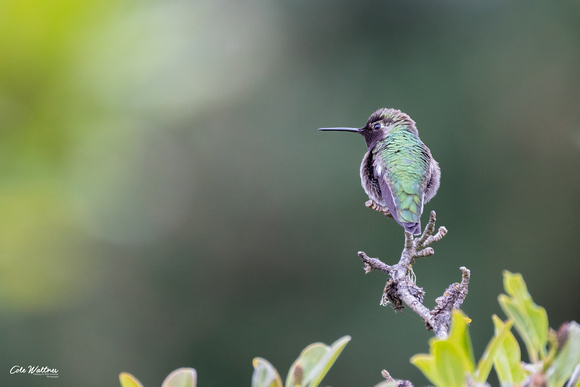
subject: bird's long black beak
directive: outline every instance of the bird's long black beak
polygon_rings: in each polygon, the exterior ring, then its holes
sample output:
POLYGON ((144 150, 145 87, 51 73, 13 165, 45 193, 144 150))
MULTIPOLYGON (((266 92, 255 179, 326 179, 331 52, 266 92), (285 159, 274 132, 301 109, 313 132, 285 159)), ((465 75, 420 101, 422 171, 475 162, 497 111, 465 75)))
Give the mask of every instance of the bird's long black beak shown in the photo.
POLYGON ((342 127, 329 127, 327 128, 320 128, 317 130, 322 131, 340 131, 353 132, 360 133, 362 130, 362 128, 358 128, 342 127))

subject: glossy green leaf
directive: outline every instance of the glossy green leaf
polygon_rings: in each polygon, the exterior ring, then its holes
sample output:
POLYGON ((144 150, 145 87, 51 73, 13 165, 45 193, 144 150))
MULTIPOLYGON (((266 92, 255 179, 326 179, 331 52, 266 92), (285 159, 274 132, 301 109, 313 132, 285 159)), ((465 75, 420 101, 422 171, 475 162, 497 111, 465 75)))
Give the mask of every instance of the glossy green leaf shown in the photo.
POLYGON ((121 386, 122 387, 143 387, 143 385, 132 375, 128 373, 124 372, 119 375, 119 378, 121 386))
POLYGON ((409 361, 418 368, 425 376, 428 380, 436 386, 444 386, 443 382, 438 372, 434 357, 433 355, 423 354, 418 354, 413 356, 409 361))
POLYGON ((447 340, 457 348, 461 356, 464 370, 465 369, 470 373, 473 372, 475 364, 472 345, 468 329, 467 318, 461 311, 453 310, 451 329, 447 340))
POLYGON ((170 373, 165 379, 163 383, 162 382, 162 387, 196 387, 197 377, 196 370, 192 368, 179 368, 170 373))
POLYGON ((433 343, 433 354, 438 373, 441 380, 441 386, 448 387, 460 387, 466 384, 466 376, 470 371, 464 367, 464 359, 457 347, 447 340, 441 340, 433 343))
POLYGON ((286 387, 302 386, 315 387, 319 385, 324 377, 332 366, 346 345, 351 340, 350 336, 344 336, 329 346, 322 343, 315 343, 308 346, 304 349, 298 358, 291 367, 286 380, 286 387))
MULTIPOLYGON (((314 370, 313 375, 317 375, 313 380, 310 386, 317 387, 322 381, 324 377, 332 366, 344 348, 352 338, 349 336, 344 336, 332 344, 329 351, 321 362, 316 366, 317 370, 314 370)), ((310 378, 308 376, 305 380, 308 382, 310 378)))
POLYGON ((311 373, 318 363, 323 359, 327 352, 329 347, 321 343, 315 343, 306 347, 302 352, 298 359, 292 365, 286 379, 286 387, 302 386, 306 386, 305 377, 305 371, 311 373))
POLYGON ((486 381, 492 366, 494 359, 498 352, 502 347, 506 338, 510 332, 513 322, 509 321, 503 325, 502 329, 498 331, 490 341, 487 346, 478 364, 477 370, 475 374, 475 381, 481 383, 486 381))
POLYGON ((460 310, 453 311, 451 329, 448 338, 444 340, 430 339, 430 354, 420 354, 416 355, 411 358, 411 363, 418 367, 429 380, 436 386, 450 386, 461 385, 465 383, 466 375, 472 374, 474 369, 473 350, 468 329, 466 316, 460 310))
POLYGON ((552 366, 548 371, 548 381, 550 386, 562 386, 570 377, 575 368, 580 364, 580 325, 573 321, 569 323, 568 332, 568 338, 563 347, 559 351, 552 366))
POLYGON ((540 355, 543 359, 546 354, 546 345, 548 333, 548 319, 545 309, 536 305, 531 298, 521 274, 513 274, 504 270, 504 287, 509 296, 503 295, 498 296, 498 300, 504 312, 513 321, 516 328, 526 346, 531 362, 537 362, 540 355))
POLYGON ((252 387, 282 387, 282 382, 280 377, 276 369, 267 360, 258 357, 253 359, 253 364, 254 370, 252 378, 252 387))
MULTIPOLYGON (((493 359, 493 363, 500 382, 503 385, 513 385, 521 382, 526 378, 526 373, 521 364, 521 353, 519 345, 514 335, 509 330, 501 346, 497 351, 493 359)), ((495 331, 495 335, 498 336, 506 326, 508 324, 501 321, 496 315, 492 315, 495 331)))

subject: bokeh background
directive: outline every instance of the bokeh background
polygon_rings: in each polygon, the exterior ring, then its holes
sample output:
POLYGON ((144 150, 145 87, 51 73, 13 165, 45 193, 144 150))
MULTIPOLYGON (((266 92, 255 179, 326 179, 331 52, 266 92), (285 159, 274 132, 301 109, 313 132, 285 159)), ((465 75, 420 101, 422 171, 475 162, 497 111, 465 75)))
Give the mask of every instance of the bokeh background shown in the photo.
POLYGON ((408 361, 413 354, 429 350, 422 321, 410 312, 399 314, 378 305, 385 280, 378 272, 365 276, 356 253, 361 249, 390 263, 398 258, 404 237, 400 226, 365 208, 358 168, 366 148, 360 135, 316 132, 320 126, 362 126, 377 107, 397 107, 411 115, 442 169, 441 190, 425 211, 435 210, 450 233, 435 246, 436 256, 418 262, 414 269, 430 306, 449 284, 460 279, 459 265, 472 269, 472 279, 464 310, 472 319, 471 332, 477 354, 481 354, 493 332, 491 313, 504 317, 497 303, 504 269, 522 273, 536 302, 547 309, 552 328, 580 316, 578 236, 580 232, 580 7, 577 2, 511 1, 273 1, 1 0, 0 5, 0 386, 117 386, 120 371, 132 372, 147 386, 158 386, 169 372, 184 365, 197 368, 200 386, 249 386, 254 356, 266 357, 284 376, 302 348, 315 340, 330 343, 346 333, 353 338, 324 382, 334 386, 371 386, 380 381, 381 368, 423 386, 427 381, 408 361), (59 379, 8 374, 12 365, 39 365, 59 369, 59 379))

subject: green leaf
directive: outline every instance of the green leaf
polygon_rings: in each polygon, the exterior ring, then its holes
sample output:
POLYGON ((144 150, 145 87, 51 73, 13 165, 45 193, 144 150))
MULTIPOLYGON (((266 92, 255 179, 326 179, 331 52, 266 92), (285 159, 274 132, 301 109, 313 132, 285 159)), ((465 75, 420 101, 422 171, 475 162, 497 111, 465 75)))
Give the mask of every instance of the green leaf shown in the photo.
POLYGON ((503 310, 510 319, 514 321, 515 326, 526 346, 531 362, 538 362, 539 356, 543 359, 546 355, 546 345, 548 334, 548 319, 545 309, 536 305, 531 298, 521 274, 513 274, 504 270, 504 288, 510 297, 502 294, 497 298, 503 310))
POLYGON ((473 372, 475 363, 474 359, 472 343, 471 342, 467 324, 467 318, 461 311, 453 310, 451 329, 449 336, 447 340, 454 345, 461 355, 463 366, 464 369, 471 373, 473 372))
POLYGON ((191 368, 179 368, 170 373, 165 379, 163 383, 162 382, 162 387, 196 387, 197 375, 195 369, 191 368))
POLYGON ((543 367, 546 371, 553 363, 555 358, 558 351, 558 339, 557 334, 554 330, 550 328, 548 332, 548 352, 546 356, 543 360, 543 367))
MULTIPOLYGON (((521 353, 519 345, 514 335, 508 330, 505 338, 501 346, 497 351, 493 359, 494 366, 500 382, 503 385, 513 385, 521 382, 526 378, 526 373, 521 364, 521 353)), ((496 338, 503 331, 507 324, 503 322, 495 315, 492 316, 494 324, 496 338)))
POLYGON ((460 310, 453 311, 451 329, 448 339, 442 340, 434 339, 430 340, 430 354, 420 354, 416 355, 411 358, 411 363, 420 369, 423 373, 434 385, 441 386, 460 386, 464 384, 466 380, 466 375, 472 374, 474 369, 473 350, 469 334, 467 323, 467 318, 460 310))
POLYGON ((282 382, 280 377, 276 369, 267 360, 258 357, 253 359, 253 364, 254 370, 252 378, 252 387, 282 387, 282 382))
POLYGON ((306 347, 302 352, 298 359, 292 365, 286 379, 286 387, 302 386, 306 386, 305 377, 305 369, 311 373, 318 363, 323 359, 327 352, 327 346, 321 343, 315 343, 306 347))
POLYGON ((423 354, 418 354, 413 356, 409 361, 418 368, 425 376, 428 380, 436 386, 443 386, 443 383, 438 371, 437 367, 435 363, 435 359, 433 355, 423 354))
POLYGON ((475 379, 478 382, 482 383, 486 381, 492 366, 494 359, 499 351, 502 347, 506 338, 510 332, 513 322, 509 321, 503 325, 502 329, 495 334, 488 344, 478 364, 475 379))
POLYGON ((573 321, 569 323, 568 330, 568 338, 563 347, 559 351, 552 366, 547 372, 549 385, 552 386, 562 386, 570 378, 575 367, 580 364, 580 325, 573 321))
POLYGON ((448 387, 460 387, 466 384, 466 375, 468 371, 464 366, 464 359, 457 347, 447 340, 440 340, 433 343, 433 354, 435 361, 435 365, 441 380, 441 386, 448 387))
POLYGON ((329 346, 322 343, 315 343, 308 346, 303 350, 298 358, 291 367, 286 380, 286 387, 302 386, 317 387, 334 363, 346 345, 351 340, 350 336, 344 336, 329 346))
POLYGON ((132 375, 128 373, 124 372, 119 375, 119 376, 121 387, 143 387, 143 385, 132 375))

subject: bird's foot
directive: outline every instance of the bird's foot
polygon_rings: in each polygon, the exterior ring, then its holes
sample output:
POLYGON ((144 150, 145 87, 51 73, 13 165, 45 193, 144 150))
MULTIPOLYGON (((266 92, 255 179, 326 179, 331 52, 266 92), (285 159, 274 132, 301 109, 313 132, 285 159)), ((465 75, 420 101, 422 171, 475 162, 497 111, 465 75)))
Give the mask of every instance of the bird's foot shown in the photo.
POLYGON ((389 217, 393 217, 388 208, 384 206, 380 205, 373 200, 372 199, 365 202, 365 206, 378 212, 382 212, 385 216, 389 217))

